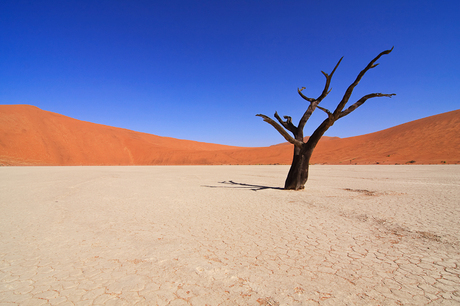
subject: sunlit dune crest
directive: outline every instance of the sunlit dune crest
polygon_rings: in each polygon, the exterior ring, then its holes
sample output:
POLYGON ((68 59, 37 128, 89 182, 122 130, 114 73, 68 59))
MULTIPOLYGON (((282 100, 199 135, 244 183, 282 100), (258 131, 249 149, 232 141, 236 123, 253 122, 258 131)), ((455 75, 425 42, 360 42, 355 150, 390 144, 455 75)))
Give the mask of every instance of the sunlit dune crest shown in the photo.
MULTIPOLYGON (((290 164, 292 156, 292 145, 288 143, 256 148, 236 147, 163 137, 139 132, 82 121, 27 105, 0 105, 0 164, 5 165, 196 165, 245 164, 290 164)), ((333 164, 399 164, 412 163, 423 164, 460 163, 460 109, 445 113, 417 120, 374 133, 349 138, 323 137, 315 150, 311 162, 333 164)))

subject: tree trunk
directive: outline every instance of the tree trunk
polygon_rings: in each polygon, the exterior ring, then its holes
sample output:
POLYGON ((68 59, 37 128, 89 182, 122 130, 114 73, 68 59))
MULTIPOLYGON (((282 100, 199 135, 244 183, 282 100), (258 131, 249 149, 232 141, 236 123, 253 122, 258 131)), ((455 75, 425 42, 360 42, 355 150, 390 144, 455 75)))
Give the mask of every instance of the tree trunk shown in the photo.
POLYGON ((284 190, 300 190, 304 189, 306 183, 308 178, 309 164, 311 156, 313 151, 311 150, 306 150, 303 148, 301 149, 295 146, 293 160, 286 180, 284 190))

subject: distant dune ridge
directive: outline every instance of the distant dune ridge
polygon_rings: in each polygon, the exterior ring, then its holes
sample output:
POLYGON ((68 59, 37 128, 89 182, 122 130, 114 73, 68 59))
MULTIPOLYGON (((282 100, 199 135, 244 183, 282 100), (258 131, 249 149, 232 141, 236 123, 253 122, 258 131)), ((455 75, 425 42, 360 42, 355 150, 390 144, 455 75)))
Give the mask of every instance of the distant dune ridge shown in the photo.
MULTIPOLYGON (((293 148, 291 144, 284 143, 267 147, 248 148, 205 143, 159 136, 82 121, 27 105, 0 105, 0 164, 5 165, 202 165, 235 164, 290 164, 293 148)), ((349 138, 323 137, 315 150, 311 162, 333 164, 402 164, 410 162, 420 164, 460 163, 460 109, 445 113, 413 121, 374 133, 349 138)))

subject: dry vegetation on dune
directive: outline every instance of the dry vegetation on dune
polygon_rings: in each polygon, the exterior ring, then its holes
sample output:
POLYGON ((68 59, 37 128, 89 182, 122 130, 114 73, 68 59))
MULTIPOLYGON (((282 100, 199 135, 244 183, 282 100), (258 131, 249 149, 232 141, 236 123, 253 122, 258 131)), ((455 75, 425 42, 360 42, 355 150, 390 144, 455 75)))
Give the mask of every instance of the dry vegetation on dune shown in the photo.
MULTIPOLYGON (((230 164, 290 164, 292 156, 292 144, 285 143, 268 147, 250 148, 219 145, 164 137, 82 121, 47 111, 28 105, 0 105, 0 164, 7 165, 207 165, 230 164)), ((371 134, 347 138, 325 137, 320 141, 312 157, 312 163, 340 164, 403 164, 408 163, 425 164, 460 163, 460 109, 414 121, 371 134)))

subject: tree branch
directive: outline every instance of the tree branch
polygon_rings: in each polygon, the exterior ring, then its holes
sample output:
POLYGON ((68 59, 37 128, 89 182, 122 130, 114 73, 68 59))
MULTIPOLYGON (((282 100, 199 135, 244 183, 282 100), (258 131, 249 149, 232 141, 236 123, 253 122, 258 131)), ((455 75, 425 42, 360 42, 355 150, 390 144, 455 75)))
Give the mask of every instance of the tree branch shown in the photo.
POLYGON ((371 98, 380 97, 388 97, 390 98, 397 94, 387 94, 377 93, 373 93, 364 96, 352 105, 345 110, 340 113, 338 119, 343 117, 347 115, 353 111, 360 106, 369 99, 371 98))
POLYGON ((272 119, 265 115, 261 114, 257 114, 256 116, 263 118, 263 120, 273 126, 287 141, 291 143, 300 148, 302 147, 303 143, 302 141, 297 140, 292 137, 277 123, 272 119))
POLYGON ((328 109, 321 107, 318 105, 317 108, 325 112, 328 116, 328 118, 332 118, 330 119, 334 118, 331 116, 333 115, 328 109))
POLYGON ((286 120, 287 121, 283 121, 279 116, 277 112, 275 112, 274 116, 280 123, 283 127, 291 132, 295 135, 297 130, 297 127, 293 124, 292 123, 292 118, 288 116, 284 116, 284 117, 286 120))
POLYGON ((311 102, 307 110, 302 117, 299 123, 297 128, 301 130, 302 130, 319 103, 328 95, 330 91, 329 88, 332 77, 339 65, 343 58, 343 56, 338 62, 332 71, 330 75, 322 71, 323 75, 326 77, 326 81, 325 86, 322 93, 321 94, 317 99, 313 99, 305 97, 301 92, 301 91, 306 88, 303 87, 302 89, 298 90, 299 94, 306 99, 306 100, 311 102))
POLYGON ((310 102, 312 102, 316 100, 313 98, 309 98, 305 96, 302 92, 305 88, 306 87, 303 87, 299 89, 298 87, 298 92, 301 97, 306 100, 310 102))
POLYGON ((322 71, 321 71, 326 78, 326 83, 322 93, 316 100, 320 102, 328 95, 330 91, 329 88, 332 77, 339 65, 343 58, 343 56, 338 62, 332 71, 330 75, 322 71))
POLYGON ((298 129, 303 130, 304 127, 306 123, 316 108, 319 102, 317 101, 312 101, 309 106, 299 122, 298 129))
POLYGON ((311 135, 308 140, 306 146, 312 150, 314 149, 323 135, 329 128, 329 127, 333 125, 335 121, 330 116, 323 121, 311 135))
POLYGON ((358 75, 354 82, 349 86, 344 95, 341 101, 338 105, 336 109, 333 114, 336 119, 338 119, 340 115, 340 114, 347 103, 354 89, 358 84, 366 72, 371 69, 376 67, 379 64, 373 64, 382 56, 391 53, 394 47, 391 48, 391 49, 383 51, 372 60, 358 75))

